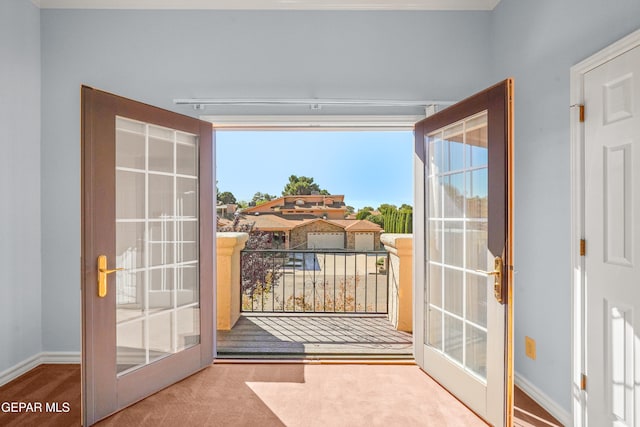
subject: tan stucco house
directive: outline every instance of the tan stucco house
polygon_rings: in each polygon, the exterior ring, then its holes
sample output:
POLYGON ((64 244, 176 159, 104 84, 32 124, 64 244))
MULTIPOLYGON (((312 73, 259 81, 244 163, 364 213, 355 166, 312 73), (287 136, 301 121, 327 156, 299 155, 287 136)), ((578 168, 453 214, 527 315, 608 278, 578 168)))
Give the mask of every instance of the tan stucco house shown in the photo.
POLYGON ((343 195, 297 195, 295 196, 284 196, 262 204, 244 209, 241 214, 240 223, 253 223, 253 229, 273 233, 274 247, 290 249, 341 249, 361 251, 381 250, 380 235, 383 231, 382 227, 369 221, 353 219, 345 219, 346 209, 343 195))

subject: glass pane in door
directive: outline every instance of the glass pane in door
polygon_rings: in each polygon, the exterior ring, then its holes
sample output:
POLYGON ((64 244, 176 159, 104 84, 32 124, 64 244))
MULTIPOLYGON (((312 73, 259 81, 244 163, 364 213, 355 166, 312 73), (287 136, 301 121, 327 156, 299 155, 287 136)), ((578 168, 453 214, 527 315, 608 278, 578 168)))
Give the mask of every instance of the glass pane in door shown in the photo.
POLYGON ((195 135, 119 117, 116 123, 116 265, 124 269, 116 274, 116 311, 117 373, 121 375, 198 344, 200 340, 199 309, 198 198, 198 141, 195 135))
POLYGON ((426 178, 428 267, 425 288, 425 342, 453 362, 482 381, 486 381, 487 345, 487 275, 483 272, 491 269, 487 246, 488 228, 488 215, 487 202, 488 190, 487 115, 485 111, 433 132, 426 136, 427 163, 426 178))

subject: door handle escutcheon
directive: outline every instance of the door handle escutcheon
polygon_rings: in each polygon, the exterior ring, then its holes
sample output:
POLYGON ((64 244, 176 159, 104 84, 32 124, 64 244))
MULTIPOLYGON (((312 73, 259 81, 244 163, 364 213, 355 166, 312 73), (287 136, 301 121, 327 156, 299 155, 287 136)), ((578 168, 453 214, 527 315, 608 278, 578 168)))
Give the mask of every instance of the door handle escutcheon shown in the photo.
POLYGON ((503 277, 503 263, 501 257, 498 256, 494 258, 494 270, 490 271, 476 270, 477 271, 494 277, 494 296, 499 303, 503 304, 503 291, 502 287, 503 277))
POLYGON ((119 271, 124 270, 124 268, 107 269, 107 257, 104 255, 100 255, 97 260, 98 268, 98 297, 103 298, 107 295, 107 275, 119 271))

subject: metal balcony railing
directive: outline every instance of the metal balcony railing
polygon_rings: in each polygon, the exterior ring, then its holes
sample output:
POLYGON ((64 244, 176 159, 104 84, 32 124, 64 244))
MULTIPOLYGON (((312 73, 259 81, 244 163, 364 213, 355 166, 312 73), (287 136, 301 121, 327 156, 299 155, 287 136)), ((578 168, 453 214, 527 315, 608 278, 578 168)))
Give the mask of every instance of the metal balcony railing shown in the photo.
POLYGON ((241 312, 288 313, 325 313, 386 314, 388 310, 388 255, 386 251, 366 251, 296 250, 242 250, 241 255, 241 312))

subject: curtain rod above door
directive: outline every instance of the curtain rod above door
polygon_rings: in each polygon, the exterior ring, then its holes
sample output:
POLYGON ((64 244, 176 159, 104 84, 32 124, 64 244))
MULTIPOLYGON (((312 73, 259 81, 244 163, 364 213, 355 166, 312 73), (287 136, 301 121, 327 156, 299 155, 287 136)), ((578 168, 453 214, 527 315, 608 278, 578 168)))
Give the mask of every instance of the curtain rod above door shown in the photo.
POLYGON ((447 106, 452 105, 456 101, 428 100, 402 100, 360 99, 315 99, 317 98, 303 99, 271 98, 255 99, 230 98, 226 99, 202 98, 182 98, 173 100, 174 104, 179 105, 193 105, 195 109, 202 109, 207 105, 266 106, 299 105, 307 105, 312 109, 320 109, 324 106, 387 107, 412 107, 447 106))

